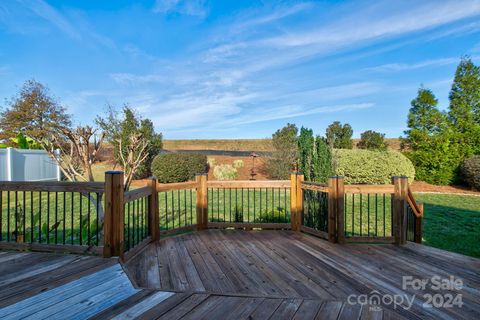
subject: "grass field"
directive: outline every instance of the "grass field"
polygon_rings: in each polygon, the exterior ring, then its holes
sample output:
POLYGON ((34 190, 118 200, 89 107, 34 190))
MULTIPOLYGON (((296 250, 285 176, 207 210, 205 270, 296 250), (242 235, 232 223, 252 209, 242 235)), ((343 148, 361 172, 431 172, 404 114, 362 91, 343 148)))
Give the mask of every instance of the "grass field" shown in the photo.
POLYGON ((434 194, 415 194, 416 201, 425 202, 425 215, 423 225, 423 243, 430 246, 475 257, 480 258, 480 196, 460 195, 434 194))
MULTIPOLYGON (((239 151, 273 151, 272 139, 223 139, 175 140, 163 140, 163 148, 167 150, 216 150, 239 151)), ((385 138, 386 141, 391 149, 398 150, 400 149, 400 140, 396 138, 385 138)), ((353 139, 354 148, 360 139, 353 139)))

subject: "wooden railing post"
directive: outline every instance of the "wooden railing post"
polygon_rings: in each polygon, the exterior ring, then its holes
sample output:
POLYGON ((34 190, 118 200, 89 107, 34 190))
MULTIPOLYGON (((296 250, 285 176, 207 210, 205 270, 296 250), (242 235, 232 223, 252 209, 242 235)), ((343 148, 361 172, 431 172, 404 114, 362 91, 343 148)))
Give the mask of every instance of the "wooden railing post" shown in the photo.
POLYGON ((345 200, 344 179, 342 176, 336 176, 336 205, 337 227, 337 238, 338 242, 342 244, 345 243, 345 221, 344 210, 345 200))
POLYGON ((328 240, 333 243, 337 242, 337 176, 333 177, 329 177, 328 182, 328 190, 329 188, 328 197, 328 240))
POLYGON ((300 231, 301 226, 302 222, 302 218, 303 196, 301 184, 304 180, 304 175, 297 173, 292 173, 290 176, 291 185, 290 190, 290 201, 291 209, 290 207, 291 215, 291 225, 292 231, 300 231))
POLYGON ((420 210, 421 216, 422 217, 416 217, 415 222, 415 230, 414 241, 421 244, 422 242, 422 223, 424 211, 424 203, 417 203, 418 206, 420 210))
POLYGON ((160 239, 159 212, 158 200, 157 185, 157 177, 151 177, 148 183, 151 189, 151 194, 148 199, 149 199, 149 208, 148 215, 149 227, 149 231, 152 241, 156 241, 160 239))
POLYGON ((123 258, 124 240, 124 211, 123 213, 124 206, 123 202, 124 196, 124 173, 120 171, 107 171, 105 174, 105 201, 104 224, 104 257, 118 256, 123 258))
POLYGON ((207 178, 207 174, 203 174, 201 175, 197 175, 196 178, 197 185, 196 192, 196 206, 197 226, 197 230, 202 230, 208 228, 208 199, 207 178))
POLYGON ((395 239, 395 244, 400 245, 406 243, 406 226, 407 228, 406 220, 406 205, 408 190, 408 182, 406 177, 392 177, 392 182, 394 186, 393 202, 392 209, 392 234, 395 239))

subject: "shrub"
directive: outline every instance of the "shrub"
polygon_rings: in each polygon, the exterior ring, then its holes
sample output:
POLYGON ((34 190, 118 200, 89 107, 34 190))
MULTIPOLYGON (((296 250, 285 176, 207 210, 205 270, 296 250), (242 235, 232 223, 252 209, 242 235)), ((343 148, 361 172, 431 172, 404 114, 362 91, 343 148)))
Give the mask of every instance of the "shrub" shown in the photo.
POLYGON ((285 212, 285 209, 283 208, 278 207, 271 210, 269 209, 268 211, 264 210, 261 211, 259 216, 257 216, 254 220, 255 223, 282 223, 286 221, 289 222, 290 220, 290 216, 288 212, 285 212))
POLYGON ((213 171, 214 177, 218 180, 235 180, 235 179, 237 175, 237 170, 231 165, 225 164, 221 164, 223 165, 218 165, 214 167, 214 173, 213 171))
POLYGON ((167 154, 162 154, 155 157, 152 163, 151 169, 153 174, 158 178, 159 182, 165 183, 182 182, 194 179, 196 174, 202 174, 206 172, 207 164, 207 157, 204 155, 192 153, 171 153, 167 154))
POLYGON ((391 184, 391 176, 407 176, 410 182, 414 181, 415 174, 415 170, 410 160, 398 151, 388 151, 352 150, 338 149, 333 152, 336 164, 336 174, 345 177, 345 183, 354 184, 391 184))
POLYGON ((274 148, 272 155, 265 164, 266 171, 269 177, 273 179, 287 179, 294 168, 296 162, 298 149, 297 144, 297 138, 298 128, 293 124, 287 124, 286 126, 276 131, 272 136, 272 144, 274 148))
POLYGON ((462 176, 466 183, 473 188, 480 190, 480 155, 476 155, 464 160, 464 161, 461 167, 462 176))
POLYGON ((362 133, 361 134, 361 139, 357 145, 357 147, 361 149, 378 150, 384 150, 387 148, 387 144, 386 144, 384 139, 385 135, 375 131, 369 130, 362 133))
POLYGON ((207 161, 209 168, 213 168, 215 165, 215 159, 213 158, 207 158, 207 161))
POLYGON ((244 167, 244 163, 243 160, 237 159, 239 160, 234 160, 233 163, 233 167, 237 169, 240 168, 244 167))

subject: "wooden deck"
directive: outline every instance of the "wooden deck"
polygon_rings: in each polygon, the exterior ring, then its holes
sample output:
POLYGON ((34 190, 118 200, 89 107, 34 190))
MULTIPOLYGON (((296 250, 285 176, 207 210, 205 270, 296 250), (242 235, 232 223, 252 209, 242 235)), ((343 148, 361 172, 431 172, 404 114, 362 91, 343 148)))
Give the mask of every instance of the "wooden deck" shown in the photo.
POLYGON ((122 266, 117 260, 86 256, 31 253, 0 252, 0 319, 85 319, 89 318, 104 319, 227 319, 418 319, 423 318, 462 319, 480 319, 480 260, 415 244, 403 246, 385 245, 337 245, 305 234, 283 231, 206 230, 163 239, 149 246, 122 266), (449 308, 424 308, 424 293, 438 293, 430 289, 416 291, 410 288, 402 289, 402 275, 422 279, 429 279, 435 275, 445 279, 451 276, 463 280, 463 287, 460 291, 439 292, 462 294, 464 306, 449 308), (415 298, 410 309, 384 304, 380 307, 347 303, 349 295, 372 294, 372 290, 381 294, 393 294, 415 298))

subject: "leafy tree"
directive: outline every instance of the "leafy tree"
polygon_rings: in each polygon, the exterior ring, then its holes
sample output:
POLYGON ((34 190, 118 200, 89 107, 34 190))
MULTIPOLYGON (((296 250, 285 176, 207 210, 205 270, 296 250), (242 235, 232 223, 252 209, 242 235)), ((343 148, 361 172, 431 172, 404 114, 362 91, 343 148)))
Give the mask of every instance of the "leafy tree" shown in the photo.
POLYGON ((361 139, 357 145, 359 149, 380 150, 386 150, 387 146, 387 144, 385 141, 385 134, 382 134, 378 132, 370 130, 361 133, 361 139))
MULTIPOLYGON (((161 151, 162 145, 162 134, 155 132, 153 124, 150 119, 143 119, 136 113, 134 109, 127 105, 122 108, 123 118, 118 117, 118 112, 114 107, 109 107, 105 118, 97 117, 96 121, 99 126, 106 134, 106 139, 114 148, 114 157, 117 163, 124 163, 124 160, 132 156, 132 149, 130 145, 133 141, 130 137, 135 136, 137 141, 139 139, 147 141, 147 146, 144 148, 137 148, 137 151, 143 150, 148 155, 145 157, 139 157, 145 161, 138 165, 134 175, 135 178, 145 177, 151 174, 150 169, 154 157, 161 151)), ((133 156, 133 158, 138 158, 138 156, 133 156)))
POLYGON ((296 167, 297 149, 298 138, 297 140, 298 128, 293 124, 287 124, 286 126, 276 131, 272 136, 272 143, 275 150, 272 154, 271 158, 266 162, 266 171, 271 178, 278 179, 287 179, 290 172, 296 167))
POLYGON ((462 159, 458 146, 453 140, 454 134, 449 127, 446 115, 437 109, 438 101, 434 95, 430 90, 421 87, 418 91, 417 97, 412 100, 407 123, 409 128, 405 133, 407 137, 403 141, 404 146, 410 150, 405 154, 410 158, 416 169, 416 175, 417 179, 436 184, 448 184, 454 181, 456 177, 458 167, 462 159))
POLYGON ((450 101, 448 116, 453 130, 456 134, 457 141, 461 146, 462 151, 466 157, 475 154, 480 154, 480 67, 473 64, 471 59, 464 57, 461 61, 456 70, 454 80, 449 97, 450 101))
POLYGON ((334 121, 326 130, 326 136, 328 144, 334 148, 341 149, 352 149, 353 145, 352 137, 353 133, 352 127, 348 124, 343 125, 338 121, 334 121))
POLYGON ((38 142, 47 138, 53 133, 57 133, 66 128, 69 128, 71 124, 70 117, 66 112, 65 108, 60 105, 52 96, 48 88, 39 82, 32 80, 27 80, 24 84, 18 94, 9 101, 9 106, 4 109, 0 114, 0 139, 5 141, 8 144, 14 144, 10 139, 15 137, 19 134, 32 138, 38 142))

